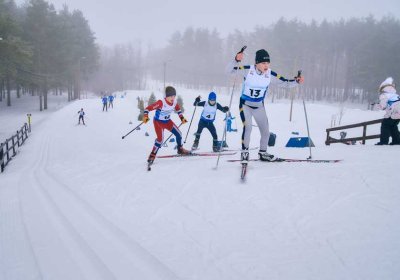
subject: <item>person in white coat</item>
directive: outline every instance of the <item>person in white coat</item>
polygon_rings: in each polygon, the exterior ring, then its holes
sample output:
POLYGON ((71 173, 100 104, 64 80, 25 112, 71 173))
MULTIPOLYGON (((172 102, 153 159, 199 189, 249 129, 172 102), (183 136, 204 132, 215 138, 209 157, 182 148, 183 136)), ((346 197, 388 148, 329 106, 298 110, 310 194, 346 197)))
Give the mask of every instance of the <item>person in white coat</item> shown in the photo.
POLYGON ((389 138, 392 137, 392 141, 390 145, 400 145, 400 133, 398 127, 400 120, 400 98, 396 91, 396 88, 392 77, 388 77, 384 82, 382 82, 379 88, 379 106, 381 109, 386 111, 384 118, 381 125, 381 130, 380 141, 375 145, 388 145, 389 143, 389 138))

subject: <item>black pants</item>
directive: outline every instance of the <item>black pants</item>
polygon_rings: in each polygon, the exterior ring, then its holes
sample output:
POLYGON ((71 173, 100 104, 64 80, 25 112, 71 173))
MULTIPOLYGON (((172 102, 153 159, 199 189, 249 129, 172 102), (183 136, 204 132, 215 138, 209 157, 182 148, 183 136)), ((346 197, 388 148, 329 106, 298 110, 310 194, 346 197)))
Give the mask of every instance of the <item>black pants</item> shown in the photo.
POLYGON ((398 127, 400 120, 390 119, 392 118, 385 118, 382 122, 381 127, 380 144, 385 145, 389 144, 389 138, 392 137, 392 144, 400 144, 400 133, 398 127))
POLYGON ((103 111, 106 110, 107 112, 107 107, 108 109, 107 104, 108 103, 103 103, 103 111))
POLYGON ((78 124, 80 124, 81 119, 82 121, 85 126, 84 117, 83 116, 79 116, 78 124))
POLYGON ((214 122, 205 121, 201 119, 200 119, 197 132, 196 131, 195 141, 199 141, 201 134, 204 128, 207 128, 211 134, 213 139, 213 141, 215 144, 218 139, 216 129, 213 123, 214 122))

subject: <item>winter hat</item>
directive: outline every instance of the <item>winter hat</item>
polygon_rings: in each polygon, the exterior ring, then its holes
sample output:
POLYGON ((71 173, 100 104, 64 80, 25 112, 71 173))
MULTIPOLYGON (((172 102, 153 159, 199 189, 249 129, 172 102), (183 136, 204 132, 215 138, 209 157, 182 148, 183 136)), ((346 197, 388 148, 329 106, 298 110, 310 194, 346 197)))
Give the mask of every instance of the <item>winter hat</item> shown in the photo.
POLYGON ((208 100, 212 101, 216 101, 216 93, 214 92, 210 92, 209 97, 208 95, 208 100))
POLYGON ((255 63, 257 64, 263 62, 270 62, 270 57, 267 51, 263 49, 261 49, 256 52, 255 63))
POLYGON ((396 92, 395 87, 395 85, 392 77, 388 77, 385 81, 382 82, 379 88, 379 91, 380 93, 385 92, 396 92))
POLYGON ((165 96, 168 97, 172 96, 176 96, 176 92, 175 88, 171 86, 167 86, 165 89, 165 96))

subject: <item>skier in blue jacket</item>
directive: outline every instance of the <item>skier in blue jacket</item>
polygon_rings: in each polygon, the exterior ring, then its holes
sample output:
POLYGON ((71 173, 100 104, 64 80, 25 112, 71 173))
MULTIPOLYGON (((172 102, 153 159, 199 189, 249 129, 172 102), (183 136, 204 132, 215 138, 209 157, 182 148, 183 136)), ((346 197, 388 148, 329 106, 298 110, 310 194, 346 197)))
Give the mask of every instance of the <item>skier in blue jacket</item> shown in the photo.
POLYGON ((105 94, 102 98, 103 107, 103 111, 106 110, 107 111, 108 107, 107 109, 108 105, 107 107, 108 99, 106 95, 105 94))
POLYGON ((108 98, 109 103, 108 107, 112 107, 113 109, 113 104, 114 96, 112 95, 111 94, 108 98))
POLYGON ((219 103, 216 102, 216 93, 211 92, 208 97, 208 101, 200 101, 200 96, 195 99, 194 106, 199 106, 204 108, 202 112, 197 131, 195 135, 195 140, 192 147, 192 150, 196 150, 198 147, 201 134, 204 128, 207 128, 211 134, 213 139, 213 145, 212 147, 214 152, 218 152, 220 148, 218 145, 218 139, 216 129, 214 125, 215 116, 216 116, 217 109, 225 113, 229 111, 229 106, 222 107, 219 103))

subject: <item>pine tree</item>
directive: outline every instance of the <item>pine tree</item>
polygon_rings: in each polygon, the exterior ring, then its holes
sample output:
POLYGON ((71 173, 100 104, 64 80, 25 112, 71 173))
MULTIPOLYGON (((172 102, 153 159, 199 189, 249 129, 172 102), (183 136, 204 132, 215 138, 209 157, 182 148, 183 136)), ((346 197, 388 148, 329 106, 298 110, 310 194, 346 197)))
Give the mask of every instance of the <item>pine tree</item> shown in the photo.
POLYGON ((184 112, 183 101, 182 97, 179 95, 178 95, 177 99, 177 103, 178 103, 181 109, 182 114, 184 112))
POLYGON ((150 105, 156 102, 157 101, 155 96, 153 91, 150 96, 148 101, 148 105, 150 105))
POLYGON ((138 116, 138 120, 141 121, 142 121, 144 113, 144 100, 138 97, 138 107, 140 111, 139 115, 138 116))

